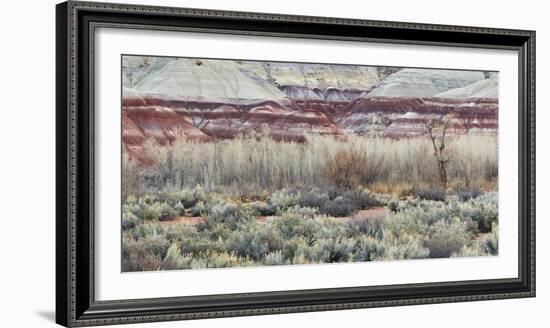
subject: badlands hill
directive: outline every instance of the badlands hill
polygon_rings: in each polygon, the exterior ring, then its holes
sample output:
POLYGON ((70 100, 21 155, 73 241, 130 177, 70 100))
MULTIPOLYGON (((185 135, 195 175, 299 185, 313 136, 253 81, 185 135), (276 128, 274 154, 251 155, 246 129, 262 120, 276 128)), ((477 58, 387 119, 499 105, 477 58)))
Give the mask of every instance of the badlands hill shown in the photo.
POLYGON ((234 137, 267 130, 275 140, 305 142, 307 133, 336 135, 372 133, 393 138, 402 138, 426 134, 425 123, 428 119, 442 118, 450 122, 450 134, 480 134, 495 133, 498 125, 498 74, 475 71, 383 68, 347 65, 330 65, 260 62, 125 56, 123 60, 123 142, 131 156, 141 158, 143 143, 149 138, 154 138, 161 144, 171 142, 178 133, 191 140, 204 141, 234 137))

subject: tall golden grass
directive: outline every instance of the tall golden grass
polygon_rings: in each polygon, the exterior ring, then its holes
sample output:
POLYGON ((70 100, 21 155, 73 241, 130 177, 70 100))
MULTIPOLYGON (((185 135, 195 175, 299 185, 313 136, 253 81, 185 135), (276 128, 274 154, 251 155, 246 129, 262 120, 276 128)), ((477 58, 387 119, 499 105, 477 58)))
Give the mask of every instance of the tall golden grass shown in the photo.
MULTIPOLYGON (((309 135, 306 143, 278 142, 263 134, 207 143, 195 142, 180 138, 166 146, 159 146, 152 138, 144 146, 145 153, 154 163, 153 168, 141 167, 125 156, 123 163, 123 189, 138 192, 147 188, 161 190, 201 185, 208 191, 229 187, 234 192, 243 194, 262 191, 271 191, 292 186, 314 186, 323 187, 337 183, 330 175, 338 175, 338 170, 346 170, 345 159, 361 158, 360 166, 353 162, 353 183, 394 192, 392 185, 402 192, 408 188, 438 184, 437 164, 428 138, 394 139, 364 136, 351 136, 344 140, 329 136, 309 135)), ((491 189, 495 188, 498 174, 498 153, 496 136, 466 136, 448 137, 447 147, 450 157, 448 172, 450 187, 464 186, 491 189)))

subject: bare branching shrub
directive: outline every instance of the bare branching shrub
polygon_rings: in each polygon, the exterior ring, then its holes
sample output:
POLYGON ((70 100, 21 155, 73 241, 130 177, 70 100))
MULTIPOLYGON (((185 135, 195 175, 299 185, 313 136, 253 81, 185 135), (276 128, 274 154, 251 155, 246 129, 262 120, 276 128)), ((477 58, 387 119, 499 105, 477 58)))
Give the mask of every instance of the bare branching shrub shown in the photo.
POLYGON ((334 156, 326 161, 323 172, 323 176, 330 181, 334 185, 346 188, 353 188, 357 186, 361 183, 361 173, 363 168, 367 165, 368 160, 367 153, 355 148, 350 149, 343 149, 336 152, 334 156))

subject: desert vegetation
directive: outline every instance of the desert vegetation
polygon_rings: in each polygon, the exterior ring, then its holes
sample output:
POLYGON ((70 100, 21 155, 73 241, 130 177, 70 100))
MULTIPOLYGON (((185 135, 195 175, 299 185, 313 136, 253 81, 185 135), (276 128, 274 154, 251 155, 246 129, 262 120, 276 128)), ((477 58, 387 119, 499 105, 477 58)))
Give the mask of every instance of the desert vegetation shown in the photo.
POLYGON ((141 163, 123 153, 122 264, 123 271, 138 271, 288 264, 305 264, 492 255, 498 254, 498 200, 497 193, 498 157, 496 136, 444 135, 440 125, 433 124, 428 137, 397 139, 351 134, 344 136, 308 135, 305 142, 281 142, 271 139, 267 126, 253 134, 208 142, 193 141, 176 135, 171 143, 162 145, 152 138, 146 141, 144 151, 149 163, 141 163))
POLYGON ((221 191, 244 196, 279 190, 290 186, 327 188, 333 186, 351 189, 361 186, 383 190, 387 193, 396 193, 405 185, 410 187, 410 193, 416 188, 429 187, 448 188, 478 188, 486 190, 496 189, 498 170, 497 138, 492 136, 472 136, 450 137, 445 150, 445 186, 440 185, 440 157, 433 155, 432 141, 427 138, 395 139, 350 135, 344 139, 327 136, 310 135, 304 143, 274 141, 263 132, 251 136, 206 143, 189 141, 180 137, 170 145, 161 146, 152 139, 145 143, 145 154, 153 163, 146 169, 124 156, 123 195, 133 194, 138 196, 150 192, 170 191, 202 185, 206 192, 221 191))

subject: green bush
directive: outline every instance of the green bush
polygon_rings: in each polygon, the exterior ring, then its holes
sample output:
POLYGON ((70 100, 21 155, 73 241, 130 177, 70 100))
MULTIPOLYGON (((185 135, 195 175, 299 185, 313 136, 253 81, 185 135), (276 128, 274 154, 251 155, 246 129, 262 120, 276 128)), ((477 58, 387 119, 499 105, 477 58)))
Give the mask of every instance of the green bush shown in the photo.
POLYGON ((186 208, 190 208, 196 205, 200 201, 206 201, 207 197, 205 192, 201 186, 198 186, 193 189, 182 189, 179 191, 175 192, 170 195, 171 199, 175 202, 180 202, 186 208))
POLYGON ((353 203, 356 208, 361 209, 365 209, 379 206, 382 204, 376 199, 370 195, 370 193, 364 190, 347 190, 343 195, 343 197, 349 199, 353 203))
POLYGON ((494 223, 493 222, 492 229, 492 230, 481 243, 481 249, 487 254, 494 255, 498 255, 498 247, 499 233, 499 229, 498 224, 494 223))
POLYGON ((251 207, 253 212, 256 216, 272 216, 276 214, 276 212, 275 208, 265 202, 255 201, 250 204, 251 207))
POLYGON ((265 265, 279 265, 286 264, 283 256, 281 251, 279 250, 274 252, 273 252, 266 255, 265 260, 265 265))
POLYGON ((348 189, 336 186, 332 186, 328 188, 327 193, 328 196, 330 200, 333 200, 338 197, 343 195, 348 189))
POLYGON ((336 217, 343 217, 352 215, 357 209, 357 207, 351 199, 345 198, 341 196, 337 196, 334 200, 330 200, 325 203, 320 210, 320 213, 336 217))
POLYGON ((181 215, 179 216, 185 215, 185 208, 181 202, 179 200, 174 206, 173 208, 177 215, 181 215))
POLYGON ((377 239, 370 237, 361 237, 358 241, 354 248, 353 255, 354 261, 371 261, 385 258, 386 247, 383 242, 377 239))
POLYGON ((343 262, 347 262, 351 260, 354 249, 355 251, 356 241, 348 238, 332 238, 330 239, 324 239, 319 241, 319 245, 317 247, 320 249, 324 256, 322 262, 328 263, 343 262))
POLYGON ((123 239, 122 258, 123 258, 122 265, 123 271, 152 271, 161 269, 162 260, 166 255, 170 245, 168 241, 159 234, 153 233, 139 240, 135 240, 127 237, 123 239))
POLYGON ((166 202, 152 201, 147 201, 140 204, 141 208, 137 211, 136 216, 140 217, 143 221, 149 221, 168 220, 173 218, 178 215, 177 211, 170 205, 166 202))
POLYGON ((329 199, 328 195, 324 193, 320 193, 316 190, 312 190, 312 191, 307 192, 302 195, 300 201, 300 206, 305 207, 314 207, 319 209, 323 207, 324 205, 329 199))
POLYGON ((422 237, 408 234, 405 234, 395 239, 384 239, 385 251, 384 260, 397 260, 420 259, 428 258, 430 255, 430 250, 424 246, 422 242, 422 237))
POLYGON ((161 203, 160 208, 160 216, 159 220, 163 221, 166 220, 171 220, 175 218, 178 214, 178 213, 173 207, 166 203, 161 203))
POLYGON ((296 205, 295 206, 287 208, 283 215, 286 214, 295 214, 300 216, 305 219, 314 219, 317 213, 318 213, 318 209, 311 207, 303 207, 296 205))
POLYGON ((181 255, 180 247, 176 242, 168 248, 167 253, 161 264, 161 269, 166 270, 183 269, 190 268, 190 265, 194 257, 190 254, 181 255))
POLYGON ((228 249, 241 257, 245 257, 253 259, 255 261, 260 261, 267 254, 282 249, 284 241, 281 235, 277 230, 269 229, 261 226, 251 225, 245 230, 234 231, 232 235, 229 237, 228 244, 228 249))
POLYGON ((279 231, 286 240, 298 237, 303 238, 311 246, 316 240, 316 234, 320 232, 321 226, 319 222, 313 218, 314 211, 311 209, 295 207, 289 211, 285 212, 280 216, 276 217, 271 221, 271 225, 279 231))
POLYGON ((464 202, 465 201, 476 198, 481 194, 481 190, 478 188, 474 188, 476 187, 470 188, 463 187, 458 189, 457 190, 457 195, 460 200, 464 202))
POLYGON ((207 269, 208 268, 240 267, 255 265, 258 265, 253 260, 247 257, 240 257, 235 254, 224 251, 220 252, 209 252, 201 254, 201 257, 205 260, 207 269))
POLYGON ((415 190, 415 194, 421 199, 426 200, 440 201, 444 201, 445 199, 445 191, 441 189, 437 188, 427 188, 423 189, 419 189, 415 190))
POLYGON ((199 230, 203 230, 208 229, 213 226, 217 224, 223 224, 229 229, 233 230, 237 229, 238 225, 247 222, 251 221, 253 219, 243 206, 231 203, 221 203, 213 206, 209 209, 208 214, 205 221, 201 222, 198 226, 199 230))
POLYGON ((324 214, 337 217, 349 216, 360 209, 365 209, 381 205, 381 203, 364 190, 352 190, 336 187, 331 187, 327 193, 320 193, 316 190, 313 190, 304 194, 300 200, 300 205, 306 207, 314 207, 319 209, 321 214, 324 214))
POLYGON ((368 236, 379 239, 384 239, 384 218, 374 218, 369 220, 357 219, 352 219, 346 223, 346 229, 348 237, 355 237, 368 236))
POLYGON ((134 228, 140 221, 140 219, 131 212, 123 212, 122 217, 122 230, 128 230, 134 228))
POLYGON ((393 212, 397 212, 399 208, 399 202, 398 200, 394 200, 392 199, 388 204, 388 208, 393 212))
POLYGON ((235 204, 226 200, 235 198, 222 194, 210 193, 207 200, 199 200, 188 212, 201 215, 205 220, 195 225, 182 223, 172 224, 158 222, 161 218, 181 214, 180 198, 172 199, 168 196, 156 197, 128 197, 122 207, 123 261, 123 271, 141 271, 263 265, 320 263, 410 259, 434 257, 498 255, 498 196, 496 192, 483 193, 477 197, 463 200, 457 195, 449 195, 445 202, 412 198, 401 200, 386 198, 385 203, 396 202, 395 211, 379 218, 364 220, 355 219, 343 220, 337 216, 349 216, 359 209, 374 206, 372 200, 377 198, 365 191, 336 189, 334 198, 315 189, 301 195, 288 190, 274 194, 268 202, 257 201, 242 203, 237 199, 235 204), (321 208, 301 206, 304 200, 316 199, 318 195, 324 195, 328 198, 321 208), (263 213, 271 213, 269 220, 256 220, 263 213))
POLYGON ((156 221, 160 219, 162 213, 162 209, 159 204, 155 202, 155 203, 143 208, 141 212, 141 219, 145 221, 156 221))
POLYGON ((468 246, 473 237, 467 230, 467 223, 458 218, 454 218, 447 222, 443 220, 437 222, 430 228, 429 235, 426 241, 426 245, 429 249, 430 253, 430 258, 439 258, 450 257, 452 253, 458 252, 462 249, 464 245, 468 246))
POLYGON ((461 204, 460 209, 460 217, 469 218, 477 224, 477 228, 480 232, 485 233, 491 232, 492 228, 492 225, 498 223, 498 197, 496 192, 492 192, 483 194, 474 199, 471 199, 461 204))
POLYGON ((277 191, 272 194, 269 200, 269 204, 276 210, 284 210, 289 207, 297 205, 300 199, 300 193, 294 192, 287 189, 282 189, 284 190, 277 191))
POLYGON ((207 209, 205 204, 203 201, 199 201, 190 209, 191 215, 196 216, 205 216, 207 212, 207 209))

